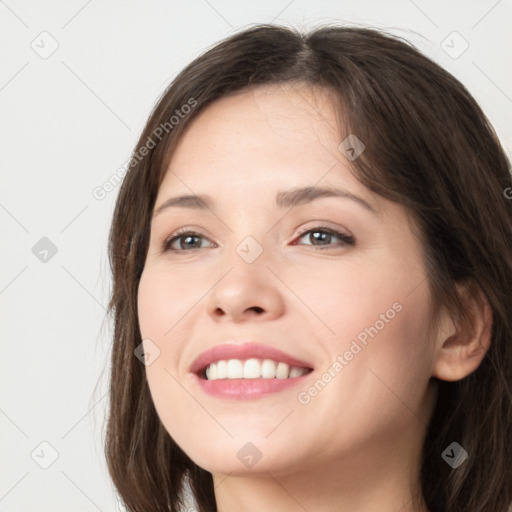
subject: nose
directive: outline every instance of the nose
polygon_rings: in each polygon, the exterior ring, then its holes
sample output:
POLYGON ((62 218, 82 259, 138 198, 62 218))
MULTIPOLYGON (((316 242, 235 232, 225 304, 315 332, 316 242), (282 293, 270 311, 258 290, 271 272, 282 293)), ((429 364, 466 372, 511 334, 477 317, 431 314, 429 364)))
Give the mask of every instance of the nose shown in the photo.
POLYGON ((229 265, 223 266, 226 270, 214 286, 208 298, 207 307, 209 315, 217 322, 228 322, 241 323, 247 321, 266 321, 276 319, 284 313, 284 299, 279 281, 274 272, 268 268, 266 259, 262 256, 252 263, 248 263, 235 254, 233 258, 229 258, 229 265))

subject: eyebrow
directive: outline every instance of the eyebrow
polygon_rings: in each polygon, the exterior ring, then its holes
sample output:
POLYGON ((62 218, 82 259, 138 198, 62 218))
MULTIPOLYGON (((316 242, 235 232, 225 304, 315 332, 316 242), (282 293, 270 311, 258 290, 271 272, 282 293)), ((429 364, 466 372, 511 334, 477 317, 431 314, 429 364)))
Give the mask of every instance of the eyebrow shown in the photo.
MULTIPOLYGON (((364 199, 351 193, 351 192, 331 187, 317 187, 310 186, 297 188, 286 191, 277 192, 275 206, 281 209, 306 204, 320 198, 331 197, 337 197, 352 200, 366 209, 376 214, 376 210, 364 199)), ((208 195, 201 194, 199 195, 185 195, 169 198, 157 208, 153 211, 153 217, 157 216, 163 211, 171 207, 197 209, 199 210, 214 209, 214 200, 208 195)))

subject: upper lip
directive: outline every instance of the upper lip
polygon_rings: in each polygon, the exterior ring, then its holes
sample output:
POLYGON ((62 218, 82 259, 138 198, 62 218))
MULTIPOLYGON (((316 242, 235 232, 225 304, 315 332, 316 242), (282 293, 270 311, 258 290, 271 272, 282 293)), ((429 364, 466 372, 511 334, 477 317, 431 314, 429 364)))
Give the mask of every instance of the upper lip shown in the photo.
POLYGON ((237 359, 244 360, 252 358, 265 359, 271 359, 278 362, 283 362, 291 366, 313 369, 312 364, 296 358, 274 347, 254 342, 250 342, 239 344, 232 342, 226 342, 207 350, 199 355, 193 362, 190 368, 191 373, 198 373, 212 363, 221 360, 237 359))

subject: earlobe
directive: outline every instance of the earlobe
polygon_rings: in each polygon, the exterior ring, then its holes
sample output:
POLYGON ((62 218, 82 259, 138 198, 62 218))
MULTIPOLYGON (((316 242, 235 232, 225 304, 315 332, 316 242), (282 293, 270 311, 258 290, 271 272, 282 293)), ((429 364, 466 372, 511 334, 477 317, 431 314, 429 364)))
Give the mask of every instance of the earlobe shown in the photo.
POLYGON ((480 288, 474 284, 457 285, 459 293, 464 305, 466 314, 457 321, 449 320, 449 329, 440 329, 438 335, 435 360, 432 375, 444 381, 455 381, 463 379, 477 369, 481 363, 491 344, 492 328, 492 312, 489 302, 480 288))

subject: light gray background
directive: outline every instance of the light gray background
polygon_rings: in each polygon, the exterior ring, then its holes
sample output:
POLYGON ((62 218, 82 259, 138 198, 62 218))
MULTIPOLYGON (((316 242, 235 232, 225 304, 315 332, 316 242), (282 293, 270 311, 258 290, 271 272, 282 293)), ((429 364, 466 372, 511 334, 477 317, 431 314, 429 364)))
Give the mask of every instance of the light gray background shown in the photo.
POLYGON ((459 78, 479 101, 510 153, 512 146, 511 0, 452 1, 440 0, 349 1, 275 0, 237 2, 233 0, 153 1, 85 0, 35 2, 0 0, 0 227, 2 235, 0 277, 1 336, 0 457, 0 512, 20 512, 36 510, 90 512, 120 510, 104 464, 102 428, 106 410, 111 327, 104 317, 110 286, 106 249, 108 229, 118 187, 99 201, 92 193, 126 162, 154 102, 177 72, 208 46, 239 29, 255 23, 273 21, 305 28, 333 20, 386 28, 405 37, 459 78), (58 248, 56 254, 44 253, 45 236, 58 248))

